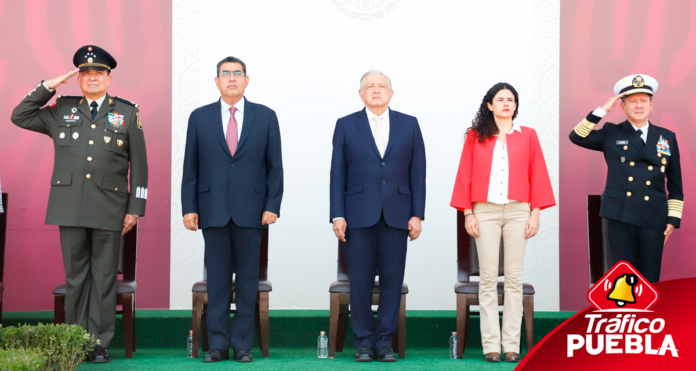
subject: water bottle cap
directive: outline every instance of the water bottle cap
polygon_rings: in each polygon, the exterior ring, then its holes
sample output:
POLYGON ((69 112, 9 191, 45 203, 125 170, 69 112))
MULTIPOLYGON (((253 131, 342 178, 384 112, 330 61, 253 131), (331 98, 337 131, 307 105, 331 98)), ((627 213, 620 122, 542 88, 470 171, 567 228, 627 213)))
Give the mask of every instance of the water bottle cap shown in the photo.
POLYGON ((321 331, 320 334, 323 335, 326 333, 323 331, 321 331))
POLYGON ((452 332, 453 335, 456 335, 456 332, 452 332))

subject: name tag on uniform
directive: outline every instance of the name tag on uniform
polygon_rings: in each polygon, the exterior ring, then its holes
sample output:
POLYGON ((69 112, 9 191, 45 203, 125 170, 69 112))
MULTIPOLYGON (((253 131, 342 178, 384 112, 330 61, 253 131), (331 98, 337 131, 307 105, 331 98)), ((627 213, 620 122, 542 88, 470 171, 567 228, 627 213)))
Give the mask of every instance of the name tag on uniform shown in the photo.
POLYGON ((616 143, 616 145, 627 145, 629 143, 628 140, 617 140, 616 143))
POLYGON ((72 114, 70 115, 64 115, 63 119, 64 119, 65 122, 77 122, 80 118, 81 117, 72 114))

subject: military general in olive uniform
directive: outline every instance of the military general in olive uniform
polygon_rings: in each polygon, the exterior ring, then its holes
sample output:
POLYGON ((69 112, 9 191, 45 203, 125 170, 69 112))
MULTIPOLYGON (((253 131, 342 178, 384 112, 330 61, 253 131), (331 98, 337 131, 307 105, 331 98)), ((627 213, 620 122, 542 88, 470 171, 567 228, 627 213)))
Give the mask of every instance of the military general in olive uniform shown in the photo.
POLYGON ((66 278, 65 313, 67 323, 80 325, 99 341, 91 355, 92 363, 110 362, 107 349, 114 334, 116 301, 116 287, 121 239, 137 222, 137 218, 144 215, 148 189, 148 166, 142 123, 137 105, 127 100, 111 96, 106 92, 112 80, 110 73, 117 66, 114 58, 101 48, 93 45, 80 48, 75 54, 73 62, 77 68, 65 75, 39 83, 12 112, 12 122, 22 128, 48 135, 54 142, 55 157, 46 220, 46 224, 59 226, 62 252, 66 278), (55 94, 55 89, 77 74, 77 81, 85 96, 58 96, 55 105, 43 108, 55 94))
POLYGON ((570 140, 581 147, 603 152, 608 169, 600 213, 601 217, 608 219, 608 237, 613 263, 624 260, 632 264, 650 282, 659 282, 663 248, 674 229, 680 227, 684 201, 679 150, 675 133, 650 121, 649 115, 653 107, 653 94, 657 91, 658 82, 648 75, 630 75, 619 81, 614 88, 615 96, 609 98, 605 104, 589 114, 570 134, 570 140), (605 123, 601 129, 593 130, 597 124, 621 99, 621 107, 627 119, 619 124, 605 123))

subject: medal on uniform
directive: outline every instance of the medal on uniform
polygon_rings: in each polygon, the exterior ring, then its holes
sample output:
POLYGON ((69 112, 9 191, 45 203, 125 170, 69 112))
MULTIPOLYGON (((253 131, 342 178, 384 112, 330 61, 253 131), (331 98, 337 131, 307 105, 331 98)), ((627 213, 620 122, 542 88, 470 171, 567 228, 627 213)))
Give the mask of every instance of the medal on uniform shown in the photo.
POLYGON ((104 138, 104 142, 106 143, 110 143, 111 139, 111 137, 109 136, 105 136, 104 138))
POLYGON ((74 132, 72 136, 74 140, 75 140, 79 138, 79 134, 78 132, 74 132))
POLYGON ((671 156, 671 153, 668 140, 663 138, 661 135, 656 146, 657 147, 657 151, 658 157, 661 157, 661 155, 671 156))
POLYGON ((121 140, 117 140, 117 145, 120 147, 122 147, 123 143, 123 141, 121 140))
POLYGON ((621 161, 622 163, 625 162, 625 157, 621 157, 621 161))
POLYGON ((65 137, 65 133, 63 132, 62 132, 59 134, 59 138, 62 139, 66 138, 65 137))
POLYGON ((121 128, 124 126, 124 116, 117 113, 115 113, 110 112, 107 116, 108 123, 114 127, 121 128))

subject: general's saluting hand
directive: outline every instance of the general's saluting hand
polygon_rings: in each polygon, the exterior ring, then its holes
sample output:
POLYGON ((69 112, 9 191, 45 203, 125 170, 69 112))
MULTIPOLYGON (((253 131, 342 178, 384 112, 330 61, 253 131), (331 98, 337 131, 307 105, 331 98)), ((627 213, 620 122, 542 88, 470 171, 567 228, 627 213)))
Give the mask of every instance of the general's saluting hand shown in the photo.
POLYGON ((606 102, 602 107, 608 114, 613 108, 616 104, 618 100, 622 98, 625 94, 625 92, 618 95, 609 98, 606 102))
POLYGON ((73 70, 64 75, 56 77, 52 79, 45 81, 46 85, 51 89, 55 89, 59 86, 65 83, 72 77, 79 72, 79 68, 74 70, 73 70))

